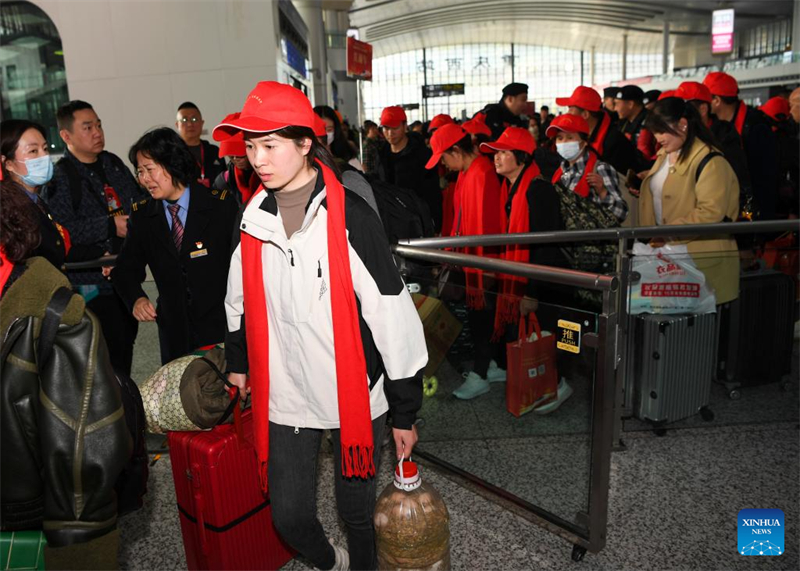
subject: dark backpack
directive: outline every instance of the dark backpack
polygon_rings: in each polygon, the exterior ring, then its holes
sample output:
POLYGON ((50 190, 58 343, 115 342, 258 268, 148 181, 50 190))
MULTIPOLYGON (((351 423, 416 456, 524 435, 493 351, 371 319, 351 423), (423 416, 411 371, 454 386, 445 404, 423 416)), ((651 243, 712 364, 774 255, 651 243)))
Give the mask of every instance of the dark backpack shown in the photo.
POLYGON ((55 166, 63 168, 67 176, 73 211, 77 213, 81 204, 83 192, 81 177, 73 163, 66 156, 62 156, 57 162, 55 166))
POLYGON ((400 240, 434 236, 434 225, 427 204, 417 196, 415 192, 383 181, 373 175, 364 175, 372 187, 381 220, 390 243, 396 243, 400 240))

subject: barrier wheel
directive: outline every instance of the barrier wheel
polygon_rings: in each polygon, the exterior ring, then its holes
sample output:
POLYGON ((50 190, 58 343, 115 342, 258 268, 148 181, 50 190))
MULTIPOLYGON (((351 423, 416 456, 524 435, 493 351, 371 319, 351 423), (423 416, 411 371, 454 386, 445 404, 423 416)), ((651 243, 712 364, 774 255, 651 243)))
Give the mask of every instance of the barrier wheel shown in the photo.
POLYGON ((425 397, 432 397, 437 392, 438 388, 438 381, 437 376, 433 375, 429 377, 423 377, 423 393, 425 397))
POLYGON ((659 428, 655 428, 653 429, 653 433, 658 437, 662 437, 666 436, 667 432, 666 428, 661 427, 659 428))
POLYGON ((702 407, 700 410, 700 414, 702 419, 706 422, 709 422, 713 421, 715 417, 713 411, 707 407, 702 407))
POLYGON ((586 553, 586 548, 578 545, 573 545, 572 554, 571 556, 573 561, 578 562, 582 561, 586 553))
POLYGON ((739 400, 741 397, 741 392, 736 389, 732 389, 728 394, 729 398, 732 400, 739 400))

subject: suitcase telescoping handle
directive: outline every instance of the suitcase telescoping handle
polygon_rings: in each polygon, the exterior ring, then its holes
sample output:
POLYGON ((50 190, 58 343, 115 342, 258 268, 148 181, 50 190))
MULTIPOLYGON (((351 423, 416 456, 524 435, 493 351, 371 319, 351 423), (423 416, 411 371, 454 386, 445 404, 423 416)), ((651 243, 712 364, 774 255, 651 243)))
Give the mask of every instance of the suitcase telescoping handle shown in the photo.
POLYGON ((539 322, 534 312, 528 313, 527 325, 527 329, 526 331, 525 321, 526 321, 524 317, 521 318, 519 324, 519 339, 523 339, 527 340, 535 330, 538 339, 542 339, 542 334, 539 322))

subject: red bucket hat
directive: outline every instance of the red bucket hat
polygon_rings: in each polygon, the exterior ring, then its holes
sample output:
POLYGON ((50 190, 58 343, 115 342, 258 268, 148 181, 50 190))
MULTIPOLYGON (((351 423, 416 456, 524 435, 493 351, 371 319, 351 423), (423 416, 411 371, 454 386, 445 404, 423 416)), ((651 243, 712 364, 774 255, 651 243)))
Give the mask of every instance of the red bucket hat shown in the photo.
POLYGON ((711 103, 712 97, 711 89, 702 83, 691 81, 687 81, 681 83, 675 91, 675 96, 683 99, 686 101, 693 101, 693 100, 711 103))
POLYGON ((459 141, 467 136, 467 132, 460 126, 454 123, 441 126, 432 136, 430 142, 431 148, 433 152, 432 156, 425 166, 427 170, 434 168, 439 162, 443 153, 449 149, 459 141))
POLYGON ((723 72, 712 72, 707 75, 703 81, 703 83, 710 91, 714 95, 722 97, 738 97, 739 89, 737 80, 732 76, 723 72))
POLYGON ((443 113, 438 115, 434 116, 430 122, 428 129, 430 131, 437 129, 445 125, 455 123, 452 117, 443 113))
POLYGON ((574 106, 592 112, 596 112, 600 110, 602 106, 602 98, 594 89, 584 86, 578 86, 573 92, 571 96, 567 98, 556 98, 557 105, 562 106, 574 106))
POLYGON ((272 81, 264 81, 258 83, 248 96, 238 118, 224 121, 215 127, 211 133, 215 141, 223 141, 237 132, 243 131, 252 132, 271 132, 290 126, 301 126, 313 129, 316 116, 307 97, 300 90, 288 85, 272 81))
POLYGON ((555 118, 547 129, 545 134, 549 138, 555 136, 556 131, 583 133, 589 135, 590 132, 588 124, 584 118, 576 115, 566 114, 562 114, 555 118))
POLYGON ((502 150, 518 150, 531 155, 536 148, 536 144, 530 132, 526 129, 511 126, 505 129, 499 138, 495 141, 480 144, 480 150, 484 153, 488 154, 502 150))
POLYGON ((403 107, 398 106, 385 107, 381 114, 380 121, 380 125, 383 126, 393 128, 399 127, 403 122, 407 122, 407 117, 403 107))
POLYGON ((323 119, 319 116, 315 114, 314 124, 313 128, 315 136, 320 137, 326 137, 326 125, 323 119))

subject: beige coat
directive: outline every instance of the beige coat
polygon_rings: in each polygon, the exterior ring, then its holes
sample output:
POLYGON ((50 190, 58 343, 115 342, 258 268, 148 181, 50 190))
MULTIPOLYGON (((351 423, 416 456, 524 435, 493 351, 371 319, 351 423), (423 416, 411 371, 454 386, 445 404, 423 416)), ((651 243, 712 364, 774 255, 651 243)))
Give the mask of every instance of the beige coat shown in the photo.
MULTIPOLYGON (((704 143, 696 140, 687 156, 670 168, 662 193, 662 225, 719 223, 725 219, 736 220, 739 213, 739 185, 735 174, 728 162, 722 157, 716 157, 709 160, 703 169, 699 180, 695 183, 697 167, 701 161, 712 149, 704 143)), ((673 243, 686 243, 694 261, 714 290, 718 305, 738 298, 740 266, 737 245, 734 239, 728 235, 709 236, 701 238, 685 238, 670 240, 667 231, 665 238, 673 243)), ((642 227, 656 225, 653 197, 650 188, 650 180, 667 158, 663 148, 659 153, 655 164, 642 183, 639 205, 639 222, 642 227)))

